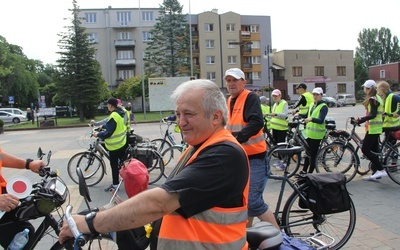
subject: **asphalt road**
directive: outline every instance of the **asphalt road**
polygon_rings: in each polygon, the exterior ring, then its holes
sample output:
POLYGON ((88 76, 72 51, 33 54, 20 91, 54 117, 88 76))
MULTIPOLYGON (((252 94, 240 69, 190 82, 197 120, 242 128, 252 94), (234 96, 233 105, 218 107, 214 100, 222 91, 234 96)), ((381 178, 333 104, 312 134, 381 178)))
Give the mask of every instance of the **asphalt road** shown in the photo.
MULTIPOLYGON (((388 178, 384 178, 378 182, 369 182, 363 181, 361 176, 358 176, 347 185, 357 210, 357 226, 352 238, 345 248, 352 249, 399 249, 400 243, 400 217, 397 212, 400 207, 400 187, 388 178)), ((45 151, 52 150, 52 156, 50 165, 60 171, 60 175, 67 184, 70 190, 71 202, 74 206, 74 212, 87 207, 80 198, 76 185, 68 177, 66 169, 69 158, 76 153, 84 150, 87 145, 87 140, 82 140, 82 136, 86 135, 91 130, 88 126, 78 128, 30 130, 22 131, 7 131, 0 135, 0 144, 3 150, 24 158, 35 158, 39 145, 45 151)), ((345 129, 346 119, 350 116, 361 116, 365 114, 365 109, 360 105, 353 107, 330 108, 328 116, 335 118, 338 129, 345 129)), ((109 170, 107 175, 99 185, 90 188, 92 199, 92 206, 101 206, 109 202, 111 195, 102 190, 111 183, 111 174, 109 170)), ((160 127, 157 123, 131 125, 139 135, 150 139, 161 138, 160 127)), ((25 175, 33 181, 38 181, 39 177, 29 171, 21 170, 12 170, 3 168, 3 175, 8 179, 17 175, 25 175)), ((265 193, 266 201, 271 197, 276 197, 280 183, 269 181, 265 193)), ((38 249, 49 249, 52 239, 47 239, 40 243, 38 249)), ((122 189, 117 193, 124 198, 124 190, 122 189)), ((359 133, 364 132, 360 127, 359 133)), ((273 203, 269 206, 274 207, 273 203)))

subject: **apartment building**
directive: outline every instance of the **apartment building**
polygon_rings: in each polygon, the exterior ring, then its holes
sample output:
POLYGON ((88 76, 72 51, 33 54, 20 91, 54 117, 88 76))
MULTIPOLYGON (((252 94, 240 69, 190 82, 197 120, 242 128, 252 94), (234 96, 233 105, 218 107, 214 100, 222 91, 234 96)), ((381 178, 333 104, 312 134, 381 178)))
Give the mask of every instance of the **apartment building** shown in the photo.
MULTIPOLYGON (((272 80, 272 76, 268 75, 268 65, 272 64, 272 56, 269 61, 264 58, 265 48, 271 44, 271 25, 269 16, 244 16, 231 12, 219 14, 217 10, 213 10, 204 13, 188 15, 188 22, 191 26, 192 56, 192 66, 194 78, 207 78, 217 83, 224 90, 226 86, 223 80, 224 72, 228 69, 234 67, 241 68, 245 73, 248 81, 247 88, 255 88, 267 85, 268 76, 272 80)), ((111 6, 105 9, 81 9, 79 15, 82 20, 82 24, 87 30, 88 35, 96 44, 97 53, 95 57, 100 63, 104 79, 109 83, 110 89, 115 89, 125 79, 134 76, 143 74, 143 59, 147 43, 153 37, 150 32, 159 14, 159 8, 112 8, 111 6)))
POLYGON ((299 96, 296 92, 296 86, 300 83, 306 83, 307 90, 311 91, 316 87, 321 87, 328 96, 333 96, 338 93, 344 93, 355 94, 354 58, 352 50, 282 50, 273 54, 274 80, 273 87, 281 90, 285 99, 297 100, 299 96))

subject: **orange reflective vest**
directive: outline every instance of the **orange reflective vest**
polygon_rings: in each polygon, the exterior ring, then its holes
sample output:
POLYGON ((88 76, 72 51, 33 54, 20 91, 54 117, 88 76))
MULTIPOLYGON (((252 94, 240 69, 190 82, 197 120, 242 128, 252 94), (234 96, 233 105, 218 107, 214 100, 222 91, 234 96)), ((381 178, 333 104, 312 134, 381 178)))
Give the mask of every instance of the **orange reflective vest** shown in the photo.
MULTIPOLYGON (((226 126, 227 130, 231 132, 238 132, 242 130, 247 124, 243 118, 245 102, 250 91, 248 90, 243 90, 237 98, 233 108, 232 113, 230 112, 231 102, 231 97, 229 97, 227 102, 228 108, 228 122, 226 126)), ((259 154, 265 152, 267 148, 265 140, 262 129, 262 127, 259 132, 255 135, 251 136, 247 142, 241 143, 246 152, 248 156, 259 154)))
POLYGON ((2 151, 0 147, 0 194, 2 194, 2 189, 5 188, 6 188, 7 183, 5 179, 3 177, 1 173, 2 165, 2 151))
MULTIPOLYGON (((247 208, 248 190, 250 185, 248 181, 243 191, 243 199, 242 206, 233 208, 214 207, 198 214, 194 215, 187 219, 175 212, 164 216, 160 230, 158 242, 158 249, 242 249, 248 249, 246 238, 247 208)), ((200 147, 191 157, 186 164, 187 165, 195 159, 201 151, 210 146, 217 143, 227 141, 240 145, 230 132, 224 129, 216 133, 204 142, 200 147)), ((180 157, 184 157, 192 148, 191 145, 180 157)), ((248 165, 243 167, 249 168, 248 165)))

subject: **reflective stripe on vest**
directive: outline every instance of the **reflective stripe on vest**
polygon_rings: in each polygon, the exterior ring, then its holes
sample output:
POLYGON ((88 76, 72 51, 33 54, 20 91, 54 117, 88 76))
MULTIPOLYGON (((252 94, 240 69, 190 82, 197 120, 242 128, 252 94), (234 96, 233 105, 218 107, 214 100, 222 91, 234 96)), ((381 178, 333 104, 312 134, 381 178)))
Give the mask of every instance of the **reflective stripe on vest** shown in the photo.
MULTIPOLYGON (((378 101, 379 104, 376 117, 366 122, 366 129, 369 133, 370 134, 382 134, 383 120, 382 122, 383 106, 383 102, 380 96, 377 95, 375 99, 374 97, 373 99, 378 101)), ((367 113, 368 115, 371 111, 371 106, 369 103, 368 105, 367 113)))
MULTIPOLYGON (((229 97, 227 102, 228 108, 228 121, 226 127, 227 130, 231 132, 238 132, 242 130, 247 124, 243 119, 244 113, 244 108, 245 102, 250 91, 248 90, 243 90, 237 98, 233 108, 232 114, 230 110, 231 104, 231 97, 229 97)), ((266 144, 263 133, 263 129, 261 127, 257 134, 250 137, 248 141, 241 144, 244 149, 248 155, 253 155, 265 152, 267 149, 266 144)))
POLYGON ((126 131, 126 127, 124 123, 124 119, 115 111, 113 111, 110 115, 109 120, 113 118, 116 123, 116 128, 111 137, 105 139, 105 144, 108 150, 112 151, 117 150, 125 146, 126 142, 126 135, 127 135, 126 131))
MULTIPOLYGON (((288 120, 286 119, 282 119, 275 117, 271 117, 270 126, 271 129, 280 130, 288 130, 288 120)), ((287 102, 285 100, 281 100, 278 106, 276 103, 274 104, 272 109, 272 113, 283 113, 284 107, 287 102)))
MULTIPOLYGON (((241 207, 229 208, 214 207, 186 219, 175 212, 164 216, 159 235, 158 244, 158 249, 248 249, 246 239, 247 205, 249 183, 247 183, 243 191, 243 201, 241 207)), ((220 142, 228 141, 241 146, 233 136, 225 129, 214 134, 202 144, 190 158, 186 165, 188 165, 206 148, 220 142)), ((193 149, 191 145, 182 155, 193 149)), ((242 166, 249 168, 248 163, 247 166, 242 166)))
POLYGON ((127 132, 130 132, 130 113, 126 108, 122 107, 123 110, 125 114, 124 118, 124 122, 126 127, 127 132))
MULTIPOLYGON (((306 133, 309 138, 314 139, 322 139, 326 133, 325 124, 324 122, 321 124, 309 121, 306 125, 306 133)), ((317 118, 319 118, 320 112, 323 106, 327 106, 326 105, 325 103, 320 103, 313 111, 311 115, 310 113, 312 109, 311 107, 308 114, 308 117, 317 118)))
POLYGON ((270 128, 270 121, 271 117, 269 116, 265 117, 266 114, 270 114, 271 112, 270 107, 266 105, 261 104, 261 108, 263 115, 265 118, 267 128, 270 128))
POLYGON ((1 148, 0 149, 0 194, 2 194, 2 189, 6 187, 7 183, 5 179, 3 177, 1 172, 2 168, 2 156, 3 156, 1 148))
POLYGON ((398 106, 396 106, 396 109, 393 113, 391 110, 392 105, 393 93, 390 93, 386 98, 384 108, 386 114, 389 114, 385 116, 383 126, 384 128, 391 127, 396 127, 400 126, 400 121, 398 117, 393 117, 392 115, 398 112, 399 110, 398 106))
POLYGON ((299 107, 299 114, 302 115, 307 115, 309 109, 314 103, 313 95, 309 92, 306 92, 302 94, 305 97, 306 101, 306 106, 303 106, 302 103, 299 107))

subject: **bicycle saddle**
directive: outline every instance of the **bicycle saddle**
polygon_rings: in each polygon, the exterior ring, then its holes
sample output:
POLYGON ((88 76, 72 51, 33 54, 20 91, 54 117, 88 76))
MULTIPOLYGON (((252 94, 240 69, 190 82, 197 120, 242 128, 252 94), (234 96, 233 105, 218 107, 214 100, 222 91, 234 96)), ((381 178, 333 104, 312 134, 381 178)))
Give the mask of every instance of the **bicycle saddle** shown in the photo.
POLYGON ((279 148, 274 151, 275 153, 283 155, 294 155, 301 152, 304 149, 300 146, 293 146, 295 147, 287 148, 283 148, 281 149, 279 148))
POLYGON ((249 248, 254 249, 252 248, 261 249, 274 249, 282 244, 283 237, 280 231, 271 224, 267 222, 262 221, 256 223, 251 227, 246 229, 247 239, 248 245, 249 243, 249 248))

